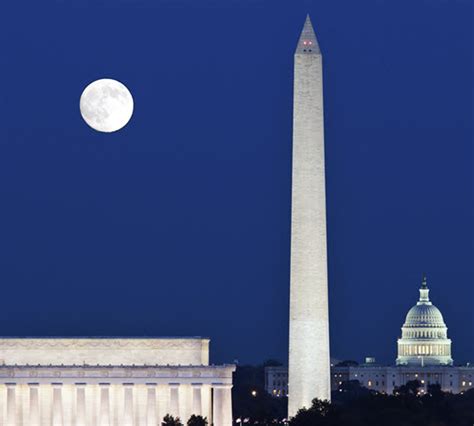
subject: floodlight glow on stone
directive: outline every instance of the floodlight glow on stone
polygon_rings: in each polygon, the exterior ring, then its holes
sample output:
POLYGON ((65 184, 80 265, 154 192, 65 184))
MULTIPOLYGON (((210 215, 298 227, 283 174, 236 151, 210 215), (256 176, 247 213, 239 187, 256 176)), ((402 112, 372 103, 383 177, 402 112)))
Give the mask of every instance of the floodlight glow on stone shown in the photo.
POLYGON ((84 90, 80 99, 80 111, 84 120, 89 126, 95 130, 108 133, 117 131, 124 127, 132 117, 134 106, 133 98, 130 92, 125 85, 116 80, 110 79, 99 79, 89 84, 84 90))
POLYGON ((312 406, 312 399, 330 400, 331 396, 328 296, 325 193, 324 124, 323 114, 322 59, 309 15, 306 20, 297 45, 295 54, 294 69, 293 163, 292 197, 290 291, 289 382, 289 398, 288 413, 290 417, 295 416, 299 409, 312 406), (319 171, 316 173, 305 173, 308 168, 319 171))

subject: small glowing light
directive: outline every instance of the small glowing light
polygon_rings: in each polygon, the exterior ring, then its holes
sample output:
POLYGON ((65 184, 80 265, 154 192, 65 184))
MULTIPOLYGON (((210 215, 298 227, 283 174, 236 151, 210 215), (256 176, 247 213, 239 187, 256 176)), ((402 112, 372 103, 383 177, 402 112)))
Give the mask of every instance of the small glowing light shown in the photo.
POLYGON ((255 397, 257 396, 257 391, 256 390, 252 390, 251 393, 252 396, 255 397))

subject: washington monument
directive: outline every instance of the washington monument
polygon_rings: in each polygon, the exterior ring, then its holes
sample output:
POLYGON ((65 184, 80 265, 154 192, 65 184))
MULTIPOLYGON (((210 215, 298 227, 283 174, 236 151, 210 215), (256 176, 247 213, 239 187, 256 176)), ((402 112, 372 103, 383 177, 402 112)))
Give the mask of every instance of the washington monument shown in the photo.
POLYGON ((311 407, 311 401, 315 398, 330 400, 330 373, 327 266, 325 172, 322 67, 322 55, 309 17, 308 15, 296 49, 294 63, 294 100, 293 133, 291 249, 290 298, 289 375, 289 401, 288 414, 293 417, 301 407, 311 407))

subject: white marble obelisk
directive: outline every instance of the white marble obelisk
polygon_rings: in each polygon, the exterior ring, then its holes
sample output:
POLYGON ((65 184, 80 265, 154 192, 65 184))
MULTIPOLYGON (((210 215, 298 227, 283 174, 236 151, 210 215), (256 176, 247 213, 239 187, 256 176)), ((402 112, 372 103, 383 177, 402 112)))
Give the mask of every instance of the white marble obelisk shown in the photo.
POLYGON ((322 67, 322 58, 318 43, 310 19, 308 15, 295 52, 294 79, 293 154, 292 177, 291 265, 290 286, 289 391, 289 416, 294 416, 300 408, 311 406, 311 401, 315 398, 330 400, 330 372, 327 265, 324 137, 322 67))

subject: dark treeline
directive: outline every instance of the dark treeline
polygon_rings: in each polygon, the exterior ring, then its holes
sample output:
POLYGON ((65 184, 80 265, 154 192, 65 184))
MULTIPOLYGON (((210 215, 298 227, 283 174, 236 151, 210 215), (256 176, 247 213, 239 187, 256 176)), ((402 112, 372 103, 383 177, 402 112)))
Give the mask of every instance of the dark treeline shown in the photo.
POLYGON ((263 424, 271 422, 276 419, 280 420, 286 418, 287 412, 287 398, 274 398, 266 392, 264 387, 265 383, 264 370, 266 366, 273 366, 282 365, 279 362, 271 360, 259 366, 238 366, 233 379, 234 385, 232 391, 233 415, 234 419, 248 419, 249 423, 259 422, 263 424))
MULTIPOLYGON (((174 417, 168 414, 167 415, 166 414, 161 422, 161 426, 184 426, 184 425, 179 417, 174 417)), ((192 415, 188 420, 186 423, 187 426, 207 426, 208 422, 207 418, 197 415, 192 415)))
MULTIPOLYGON (((474 426, 474 388, 459 395, 443 392, 438 385, 430 385, 425 393, 420 392, 420 383, 416 381, 410 382, 396 389, 393 395, 378 393, 361 386, 358 381, 350 381, 342 384, 339 389, 332 394, 332 403, 315 400, 311 409, 302 410, 289 422, 290 426, 474 426)), ((233 403, 234 418, 249 424, 271 425, 287 423, 287 399, 283 397, 275 398, 265 392, 264 385, 264 365, 276 365, 275 361, 259 366, 239 366, 234 376, 233 403)))
POLYGON ((414 426, 474 426, 474 389, 461 394, 454 394, 442 392, 438 384, 429 386, 426 393, 419 394, 420 383, 415 381, 396 389, 394 395, 390 395, 374 392, 360 386, 358 381, 343 384, 340 390, 334 393, 332 404, 317 400, 313 400, 313 405, 310 409, 300 410, 296 416, 290 421, 290 426, 414 426))

